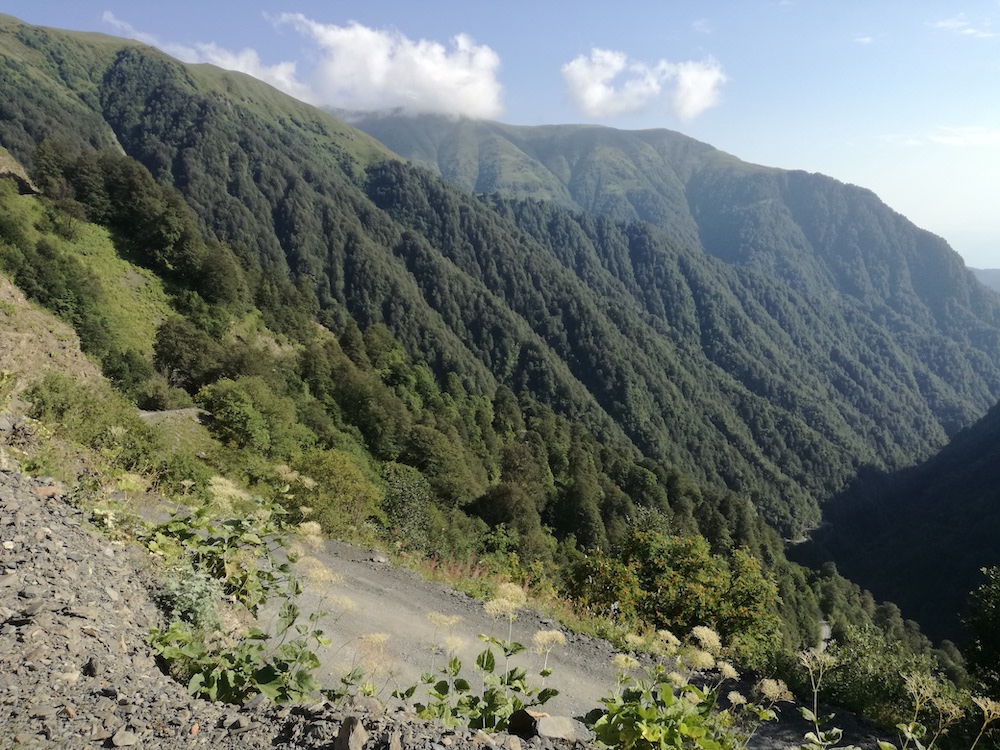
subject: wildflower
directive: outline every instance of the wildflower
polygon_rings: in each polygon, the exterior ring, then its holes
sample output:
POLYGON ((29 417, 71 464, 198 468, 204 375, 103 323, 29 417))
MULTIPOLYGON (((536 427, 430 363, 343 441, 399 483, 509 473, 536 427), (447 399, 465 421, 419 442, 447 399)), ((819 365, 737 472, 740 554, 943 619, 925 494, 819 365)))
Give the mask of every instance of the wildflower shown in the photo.
POLYGON ((933 699, 937 691, 937 684, 933 677, 925 673, 918 673, 914 672, 909 674, 904 677, 905 688, 913 700, 917 711, 927 702, 933 699))
POLYGON ((646 646, 645 638, 633 633, 629 633, 625 635, 625 640, 626 644, 636 649, 640 649, 646 646))
POLYGON ((700 693, 696 692, 686 692, 683 694, 683 698, 693 705, 698 705, 703 702, 704 699, 700 693))
POLYGON ((561 646, 566 643, 566 639, 563 633, 557 630, 545 630, 534 633, 532 641, 538 653, 544 653, 549 651, 556 646, 561 646))
POLYGON ((680 643, 679 639, 668 630, 660 630, 656 632, 655 639, 652 645, 654 652, 668 657, 672 656, 676 653, 680 643))
POLYGON ((374 648, 384 648, 390 637, 387 633, 371 633, 360 636, 361 643, 374 648))
POLYGON ((747 699, 740 692, 733 690, 735 691, 730 691, 727 695, 727 699, 732 706, 739 706, 747 704, 747 699))
POLYGON ((721 641, 717 633, 707 626, 697 626, 692 629, 691 634, 704 650, 715 656, 721 653, 722 647, 721 641))
POLYGON ((508 599, 500 598, 487 601, 484 606, 486 613, 491 617, 495 619, 506 618, 512 620, 516 617, 516 613, 519 608, 518 604, 508 599))
POLYGON ((497 589, 496 594, 496 598, 501 599, 505 599, 514 603, 519 607, 525 604, 527 600, 527 596, 523 588, 513 583, 507 582, 501 584, 497 589))
POLYGON ((312 514, 314 509, 311 506, 303 505, 299 507, 299 512, 302 517, 307 517, 312 514))
POLYGON ((1000 702, 983 696, 973 696, 973 702, 983 711, 984 717, 984 723, 988 724, 1000 718, 1000 702))
POLYGON ((686 656, 686 661, 689 667, 694 671, 700 671, 713 668, 716 664, 715 659, 712 654, 705 650, 697 649, 692 649, 690 653, 686 656))
POLYGON ((357 605, 350 597, 335 595, 325 599, 326 603, 332 608, 330 609, 338 610, 342 613, 357 610, 357 605))
POLYGON ((667 680, 676 688, 680 688, 688 683, 687 677, 675 671, 667 674, 667 680))
POLYGON ((809 671, 822 673, 836 666, 838 660, 831 653, 814 648, 799 653, 799 662, 809 671))
POLYGON ((236 504, 249 501, 250 496, 247 492, 241 489, 230 480, 218 475, 216 475, 209 480, 209 490, 216 504, 221 511, 230 510, 236 504))
POLYGON ((792 695, 783 681, 769 678, 764 678, 756 686, 757 692, 767 700, 773 703, 792 700, 792 695))
POLYGON ((458 625, 463 618, 459 615, 454 615, 450 616, 437 612, 428 612, 427 617, 438 630, 449 631, 458 625))
POLYGON ((613 664, 619 672, 626 673, 639 667, 638 661, 628 654, 623 654, 619 653, 614 656, 612 660, 613 664))
POLYGON ((300 473, 285 464, 280 464, 274 467, 279 479, 286 484, 290 484, 299 481, 301 477, 300 473))
POLYGON ((957 702, 939 695, 935 695, 932 699, 932 704, 938 712, 941 723, 946 726, 951 724, 964 716, 964 712, 957 702))
POLYGON ((464 645, 464 640, 456 636, 450 635, 445 638, 445 648, 448 654, 454 654, 460 651, 464 645))
POLYGON ((729 662, 723 661, 719 661, 717 664, 722 680, 739 680, 739 675, 736 669, 729 662))
POLYGON ((666 629, 662 629, 657 631, 656 635, 663 643, 674 648, 679 647, 680 641, 672 632, 666 629))

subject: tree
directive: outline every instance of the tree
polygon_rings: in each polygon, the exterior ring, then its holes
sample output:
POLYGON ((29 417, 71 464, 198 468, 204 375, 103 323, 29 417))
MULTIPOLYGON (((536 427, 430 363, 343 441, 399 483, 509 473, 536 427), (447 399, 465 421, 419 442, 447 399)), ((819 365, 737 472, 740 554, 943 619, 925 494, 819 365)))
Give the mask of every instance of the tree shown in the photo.
POLYGON ((971 595, 967 613, 964 622, 969 634, 969 642, 966 652, 973 675, 993 697, 1000 697, 1000 567, 982 568, 986 580, 971 595))

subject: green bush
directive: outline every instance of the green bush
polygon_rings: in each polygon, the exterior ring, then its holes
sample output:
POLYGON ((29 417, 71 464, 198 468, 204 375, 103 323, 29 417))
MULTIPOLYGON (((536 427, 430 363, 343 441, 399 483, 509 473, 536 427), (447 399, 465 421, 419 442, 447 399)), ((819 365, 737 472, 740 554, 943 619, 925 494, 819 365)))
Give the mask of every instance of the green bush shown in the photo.
POLYGON ((49 373, 43 379, 26 390, 24 397, 31 405, 28 416, 50 424, 58 425, 71 440, 100 452, 112 469, 143 470, 153 465, 156 453, 160 447, 156 434, 139 417, 133 405, 103 385, 80 383, 63 374, 49 373))
POLYGON ((635 620, 642 594, 636 568, 598 550, 589 554, 574 564, 567 575, 567 593, 579 606, 597 616, 614 618, 629 622, 635 620))
POLYGON ((188 624, 197 632, 209 633, 222 627, 218 609, 223 596, 222 586, 217 579, 205 572, 189 568, 175 571, 163 583, 155 597, 157 604, 171 621, 178 621, 188 624))

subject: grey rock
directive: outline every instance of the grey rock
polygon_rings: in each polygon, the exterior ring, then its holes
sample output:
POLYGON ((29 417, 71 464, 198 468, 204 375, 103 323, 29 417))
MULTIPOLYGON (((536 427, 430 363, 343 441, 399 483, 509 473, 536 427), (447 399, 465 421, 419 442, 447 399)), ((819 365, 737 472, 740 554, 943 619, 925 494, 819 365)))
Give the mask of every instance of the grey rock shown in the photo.
POLYGON ((334 750, 362 750, 368 739, 368 734, 358 718, 354 716, 350 716, 345 719, 334 744, 334 750))
POLYGON ((542 716, 537 719, 535 729, 538 736, 549 739, 560 739, 575 742, 586 742, 592 740, 592 734, 588 728, 580 722, 572 718, 560 716, 542 716))
POLYGON ((123 729, 121 729, 112 736, 111 742, 114 747, 125 747, 134 745, 139 742, 139 737, 136 733, 123 729))

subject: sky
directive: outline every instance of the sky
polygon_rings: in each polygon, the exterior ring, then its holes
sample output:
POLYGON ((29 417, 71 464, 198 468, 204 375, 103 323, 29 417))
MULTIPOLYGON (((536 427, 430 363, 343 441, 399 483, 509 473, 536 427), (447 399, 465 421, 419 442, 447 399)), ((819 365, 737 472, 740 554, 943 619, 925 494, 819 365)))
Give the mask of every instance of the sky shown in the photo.
POLYGON ((874 190, 890 207, 944 238, 975 268, 1000 268, 1000 1, 944 2, 913 0, 659 0, 575 0, 436 1, 334 0, 144 0, 0 0, 0 10, 30 23, 133 37, 189 62, 206 62, 246 72, 315 105, 352 109, 398 109, 492 119, 515 124, 596 123, 624 129, 669 128, 708 143, 752 163, 821 173, 874 190))

